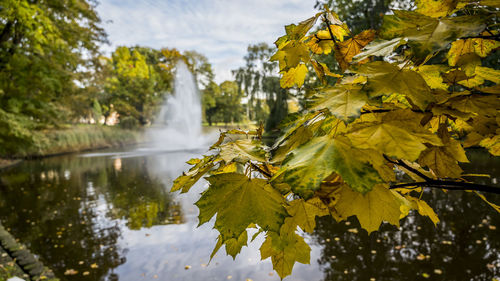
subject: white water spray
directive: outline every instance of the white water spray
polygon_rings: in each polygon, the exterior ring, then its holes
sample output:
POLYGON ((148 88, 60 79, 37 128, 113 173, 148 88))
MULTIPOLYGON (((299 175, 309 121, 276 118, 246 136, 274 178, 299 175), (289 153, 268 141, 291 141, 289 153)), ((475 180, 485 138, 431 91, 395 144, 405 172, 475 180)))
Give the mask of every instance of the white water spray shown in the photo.
POLYGON ((170 151, 199 149, 206 145, 206 139, 202 134, 201 119, 201 108, 200 95, 194 78, 184 62, 179 61, 176 66, 176 70, 173 95, 168 96, 160 111, 158 118, 154 121, 153 128, 149 129, 148 136, 155 149, 170 151))

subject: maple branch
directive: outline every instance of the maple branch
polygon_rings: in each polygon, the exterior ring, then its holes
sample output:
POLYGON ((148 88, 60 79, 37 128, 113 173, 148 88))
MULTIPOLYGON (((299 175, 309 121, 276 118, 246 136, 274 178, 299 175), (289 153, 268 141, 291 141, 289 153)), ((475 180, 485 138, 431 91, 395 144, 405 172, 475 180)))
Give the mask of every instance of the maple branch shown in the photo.
POLYGON ((266 171, 265 171, 258 166, 251 162, 249 162, 252 168, 253 168, 262 174, 268 177, 268 178, 272 178, 273 176, 273 175, 269 173, 266 171))
POLYGON ((415 187, 424 187, 437 188, 451 190, 470 190, 486 192, 491 193, 500 194, 500 188, 492 186, 464 182, 460 182, 441 180, 431 180, 426 181, 391 185, 389 189, 404 188, 412 189, 415 187))
POLYGON ((384 153, 383 157, 389 162, 393 164, 398 165, 403 167, 409 171, 415 174, 428 182, 433 180, 425 175, 421 172, 414 168, 406 164, 404 161, 400 160, 395 161, 391 159, 386 155, 384 153))
POLYGON ((477 38, 484 39, 500 39, 500 34, 496 34, 498 35, 480 35, 474 36, 460 37, 460 39, 473 39, 477 38))
POLYGON ((332 40, 335 42, 337 41, 335 39, 333 33, 330 26, 331 24, 327 17, 326 16, 325 14, 324 17, 324 21, 326 22, 328 30, 332 40))

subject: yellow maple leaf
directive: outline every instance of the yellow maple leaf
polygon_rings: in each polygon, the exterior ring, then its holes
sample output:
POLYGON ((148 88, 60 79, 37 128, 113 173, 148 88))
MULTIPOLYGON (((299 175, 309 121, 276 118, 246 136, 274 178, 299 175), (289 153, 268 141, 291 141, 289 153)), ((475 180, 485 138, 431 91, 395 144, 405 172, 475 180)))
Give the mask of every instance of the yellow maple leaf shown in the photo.
POLYGON ((454 11, 456 6, 457 6, 458 0, 415 0, 417 7, 416 11, 427 16, 434 17, 443 17, 449 15, 454 11))
POLYGON ((345 218, 355 215, 358 219, 362 227, 370 233, 379 229, 380 224, 384 221, 394 225, 399 226, 399 221, 401 212, 400 209, 401 203, 395 195, 395 194, 384 185, 380 184, 375 186, 372 190, 364 195, 361 193, 353 191, 351 188, 347 187, 342 188, 340 195, 341 200, 339 200, 335 207, 339 214, 344 218, 345 218))
POLYGON ((305 78, 306 75, 308 71, 306 65, 304 64, 299 64, 297 67, 291 68, 288 71, 284 72, 282 77, 280 80, 280 86, 283 88, 288 88, 292 87, 296 84, 299 88, 303 85, 305 78))
POLYGON ((360 33, 354 37, 349 39, 344 42, 338 42, 335 46, 335 57, 340 66, 343 71, 347 69, 354 56, 360 53, 363 48, 374 39, 375 35, 375 31, 370 29, 371 30, 366 30, 360 33))
POLYGON ((450 66, 455 66, 460 57, 469 53, 475 53, 481 57, 485 57, 492 51, 500 47, 500 42, 495 40, 479 38, 470 38, 468 39, 463 39, 457 40, 453 42, 447 56, 448 56, 448 62, 450 66))

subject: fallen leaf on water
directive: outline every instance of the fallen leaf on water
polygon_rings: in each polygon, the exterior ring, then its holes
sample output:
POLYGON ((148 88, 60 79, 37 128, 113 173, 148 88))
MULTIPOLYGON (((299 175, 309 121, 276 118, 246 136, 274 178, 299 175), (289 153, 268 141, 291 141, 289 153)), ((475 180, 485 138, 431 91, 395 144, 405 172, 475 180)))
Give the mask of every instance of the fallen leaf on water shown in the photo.
POLYGON ((88 271, 86 271, 82 273, 84 277, 85 276, 86 276, 90 274, 90 272, 88 271))
POLYGON ((154 279, 158 279, 158 275, 154 275, 153 277, 154 279))
POLYGON ((185 270, 187 270, 191 268, 191 266, 190 265, 186 265, 185 268, 185 270))
POLYGON ((491 230, 496 230, 496 226, 492 225, 490 225, 489 228, 491 230))
POLYGON ((427 278, 431 277, 430 276, 430 275, 426 273, 422 273, 422 277, 427 278))
POLYGON ((233 276, 229 275, 227 277, 228 281, 230 279, 232 279, 232 277, 233 276))
POLYGON ((83 261, 79 261, 78 264, 81 265, 85 263, 83 261))
POLYGON ((96 263, 94 263, 89 266, 94 269, 99 267, 98 266, 96 263))
POLYGON ((425 255, 421 254, 420 254, 416 257, 418 258, 416 259, 421 261, 425 259, 425 255))
POLYGON ((439 275, 442 274, 442 270, 440 269, 436 269, 435 268, 434 273, 439 275))
POLYGON ((64 275, 75 275, 79 272, 73 269, 67 269, 64 273, 64 275))

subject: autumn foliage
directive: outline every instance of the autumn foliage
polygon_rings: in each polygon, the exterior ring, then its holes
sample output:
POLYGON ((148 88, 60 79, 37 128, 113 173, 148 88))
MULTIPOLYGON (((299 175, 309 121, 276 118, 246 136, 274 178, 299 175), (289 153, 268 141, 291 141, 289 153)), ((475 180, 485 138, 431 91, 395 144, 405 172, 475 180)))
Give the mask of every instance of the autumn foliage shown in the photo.
POLYGON ((331 215, 339 222, 355 215, 363 228, 370 232, 376 231, 383 221, 395 225, 413 209, 436 224, 439 217, 420 196, 425 188, 474 192, 499 212, 500 207, 487 201, 480 191, 499 191, 472 183, 474 178, 463 174, 459 163, 468 161, 464 148, 482 146, 495 156, 500 156, 500 99, 500 71, 496 69, 495 51, 500 47, 498 29, 498 1, 432 1, 420 0, 415 11, 396 10, 385 16, 381 30, 367 30, 353 35, 346 24, 328 9, 300 23, 286 26, 286 34, 276 41, 277 51, 271 59, 279 62, 282 87, 302 86, 307 76, 315 74, 323 86, 315 89, 314 104, 285 125, 281 136, 270 148, 261 142, 262 130, 246 132, 234 130, 223 133, 208 155, 188 162, 194 166, 175 181, 172 190, 185 192, 204 175, 208 174, 208 187, 196 204, 200 210, 200 225, 216 216, 215 227, 220 234, 212 256, 224 245, 228 254, 235 257, 248 242, 247 229, 255 228, 266 237, 260 249, 262 259, 271 257, 274 268, 282 278, 291 274, 294 262, 309 263, 310 248, 298 231, 312 232, 315 228, 315 217, 331 215), (320 58, 333 55, 342 74, 333 73, 334 65, 324 64, 320 58), (323 29, 310 33, 319 20, 323 21, 323 29))

